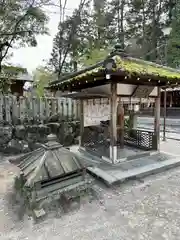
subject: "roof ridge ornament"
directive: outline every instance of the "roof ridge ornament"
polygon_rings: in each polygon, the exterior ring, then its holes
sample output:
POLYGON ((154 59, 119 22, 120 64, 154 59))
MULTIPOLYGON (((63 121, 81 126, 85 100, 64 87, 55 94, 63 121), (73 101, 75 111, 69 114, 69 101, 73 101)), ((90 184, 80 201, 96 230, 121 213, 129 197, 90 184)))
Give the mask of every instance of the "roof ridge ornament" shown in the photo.
POLYGON ((49 134, 47 137, 48 142, 44 144, 41 144, 41 148, 42 147, 47 150, 51 150, 60 148, 61 147, 63 146, 59 143, 58 144, 57 137, 55 134, 49 134))

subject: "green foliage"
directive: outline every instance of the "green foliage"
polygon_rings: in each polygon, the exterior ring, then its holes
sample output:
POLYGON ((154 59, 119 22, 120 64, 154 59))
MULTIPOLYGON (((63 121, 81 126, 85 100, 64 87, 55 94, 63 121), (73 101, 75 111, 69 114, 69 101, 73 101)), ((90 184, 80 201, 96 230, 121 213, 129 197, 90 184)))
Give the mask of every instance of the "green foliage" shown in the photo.
POLYGON ((102 50, 98 50, 102 48, 105 49, 111 41, 108 39, 112 39, 113 30, 108 32, 111 19, 108 13, 108 6, 107 1, 103 0, 99 1, 94 1, 94 7, 92 12, 90 3, 85 4, 78 18, 77 9, 73 12, 72 16, 67 18, 59 23, 58 32, 53 41, 53 47, 51 57, 49 62, 55 72, 60 76, 77 70, 77 67, 85 66, 93 63, 103 59, 108 51, 102 50))
MULTIPOLYGON (((168 70, 162 67, 160 67, 155 64, 151 65, 147 63, 149 62, 144 61, 140 62, 135 60, 124 59, 119 56, 116 56, 115 59, 117 68, 112 70, 114 71, 118 71, 116 70, 120 69, 130 76, 136 75, 134 76, 138 77, 149 76, 149 78, 155 78, 157 81, 158 76, 162 78, 164 78, 168 81, 172 79, 176 85, 176 79, 180 79, 180 73, 175 71, 168 70)), ((77 80, 80 81, 84 79, 86 77, 95 76, 95 73, 96 75, 98 71, 104 70, 103 66, 99 66, 101 67, 96 67, 93 69, 80 74, 75 76, 75 77, 68 79, 69 80, 66 84, 72 84, 73 80, 75 83, 77 80)))
POLYGON ((2 65, 2 70, 1 74, 7 75, 6 74, 8 75, 6 76, 16 76, 20 73, 25 74, 29 73, 28 72, 26 68, 19 67, 10 65, 2 65))
POLYGON ((168 61, 169 65, 176 68, 177 66, 179 69, 180 65, 180 3, 178 2, 177 1, 176 8, 174 11, 172 23, 172 29, 169 40, 168 45, 168 51, 167 49, 168 57, 168 61))
POLYGON ((85 55, 80 58, 80 64, 82 64, 84 66, 88 66, 93 65, 103 60, 107 57, 110 52, 110 49, 102 50, 97 49, 93 49, 89 54, 85 55))
MULTIPOLYGON (((35 46, 37 45, 36 36, 39 34, 47 34, 48 32, 46 25, 48 21, 48 18, 45 14, 40 7, 40 1, 36 0, 32 1, 28 0, 14 0, 12 1, 0 1, 0 44, 3 44, 7 42, 13 47, 35 46)), ((0 63, 2 66, 2 60, 7 56, 10 46, 3 45, 3 47, 0 51, 0 63)), ((41 1, 42 5, 44 0, 43 0, 41 1)))
POLYGON ((125 118, 124 121, 124 127, 128 129, 129 129, 130 123, 130 118, 128 117, 129 118, 125 118))
MULTIPOLYGON (((52 68, 55 73, 57 73, 58 77, 62 76, 70 72, 76 71, 78 66, 78 61, 79 57, 83 55, 86 50, 87 45, 87 41, 85 39, 87 35, 86 30, 87 32, 87 27, 89 23, 88 16, 89 18, 89 14, 87 10, 89 8, 89 3, 85 5, 85 9, 81 10, 81 14, 79 16, 79 12, 76 8, 71 16, 67 17, 64 21, 60 21, 58 28, 58 32, 53 40, 53 47, 50 60, 49 59, 49 64, 52 68)), ((91 38, 90 36, 89 34, 89 38, 91 38)))
POLYGON ((48 71, 43 67, 39 67, 39 69, 38 67, 34 73, 34 77, 33 75, 34 81, 35 86, 36 84, 36 92, 39 97, 43 97, 44 96, 46 92, 45 89, 50 81, 55 80, 55 75, 54 75, 48 71))
POLYGON ((12 80, 13 80, 18 76, 16 75, 22 74, 26 74, 28 73, 26 68, 19 67, 15 66, 7 65, 2 65, 2 69, 0 75, 0 88, 1 92, 6 93, 8 93, 10 89, 9 89, 12 82, 12 80))
POLYGON ((77 8, 74 12, 72 16, 65 19, 59 23, 58 32, 55 38, 50 63, 56 73, 58 73, 59 77, 69 72, 76 71, 76 68, 79 67, 91 65, 103 59, 107 55, 109 50, 106 51, 109 47, 118 43, 125 47, 127 52, 133 56, 147 60, 154 61, 164 64, 166 61, 166 55, 165 48, 160 46, 164 46, 166 42, 162 29, 171 25, 172 18, 172 10, 174 6, 171 0, 129 0, 131 1, 123 0, 94 0, 92 5, 87 3, 83 8, 79 18, 77 18, 77 8), (73 33, 73 38, 68 37, 73 33))
POLYGON ((27 70, 21 68, 9 66, 2 66, 3 61, 8 55, 10 47, 22 47, 29 46, 33 47, 37 46, 36 36, 40 34, 48 34, 48 30, 46 26, 48 22, 48 18, 41 8, 43 4, 48 2, 48 0, 32 0, 34 1, 28 0, 15 0, 11 1, 0 1, 0 74, 1 72, 0 90, 7 93, 9 86, 10 82, 10 78, 16 75, 20 72, 23 73, 27 73, 27 70))

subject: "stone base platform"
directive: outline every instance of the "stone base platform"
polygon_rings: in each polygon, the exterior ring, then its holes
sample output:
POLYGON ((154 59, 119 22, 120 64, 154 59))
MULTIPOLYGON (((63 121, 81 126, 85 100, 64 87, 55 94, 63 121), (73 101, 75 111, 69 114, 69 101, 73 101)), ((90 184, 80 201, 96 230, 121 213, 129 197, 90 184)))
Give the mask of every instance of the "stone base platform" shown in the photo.
POLYGON ((88 171, 91 175, 97 178, 102 180, 105 184, 109 186, 114 184, 120 182, 131 179, 144 177, 148 175, 159 173, 174 167, 180 166, 180 157, 172 155, 168 153, 162 152, 152 152, 142 153, 137 155, 133 157, 128 158, 124 161, 121 162, 114 165, 107 162, 102 159, 103 158, 93 157, 91 154, 87 153, 80 152, 80 154, 86 163, 88 171))

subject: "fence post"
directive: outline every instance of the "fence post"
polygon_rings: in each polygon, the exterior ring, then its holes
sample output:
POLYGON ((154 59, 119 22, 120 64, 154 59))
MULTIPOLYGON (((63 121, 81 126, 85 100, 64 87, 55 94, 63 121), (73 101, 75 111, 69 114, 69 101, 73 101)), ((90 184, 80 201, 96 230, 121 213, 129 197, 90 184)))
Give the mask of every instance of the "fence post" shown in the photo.
POLYGON ((46 122, 49 116, 49 103, 48 98, 45 98, 45 112, 46 122))
POLYGON ((24 114, 25 106, 24 101, 24 97, 21 96, 19 99, 19 106, 20 120, 21 124, 23 124, 24 120, 24 114))
POLYGON ((52 115, 54 115, 58 113, 60 113, 63 119, 70 120, 76 120, 80 117, 79 116, 80 105, 78 100, 67 99, 57 98, 47 98, 27 97, 21 96, 18 101, 16 96, 6 96, 0 95, 0 123, 4 123, 4 120, 9 123, 18 124, 23 124, 25 120, 25 119, 29 122, 32 120, 38 120, 42 123, 52 115))
POLYGON ((17 97, 16 96, 12 96, 12 120, 13 124, 18 124, 19 118, 19 104, 17 100, 17 97))
POLYGON ((44 98, 40 98, 40 117, 41 123, 44 123, 44 118, 45 120, 44 115, 44 98))
POLYGON ((5 96, 5 103, 4 101, 5 109, 5 116, 6 122, 11 123, 12 123, 11 114, 11 108, 12 104, 11 101, 11 97, 9 96, 5 96))
POLYGON ((36 111, 35 113, 36 108, 35 105, 36 105, 36 101, 35 97, 32 97, 32 112, 31 116, 32 114, 31 118, 34 123, 35 118, 37 115, 36 111))
POLYGON ((52 97, 50 100, 51 104, 51 115, 54 115, 55 113, 56 106, 55 102, 55 98, 52 97))
POLYGON ((68 122, 69 118, 69 99, 66 98, 66 104, 65 102, 66 106, 66 119, 68 122))
POLYGON ((37 106, 36 104, 37 112, 37 119, 38 123, 41 122, 41 115, 40 104, 41 106, 40 98, 38 97, 36 98, 36 102, 37 106))
POLYGON ((72 120, 75 120, 75 111, 74 113, 75 107, 75 100, 72 100, 71 103, 71 110, 72 108, 71 112, 71 116, 72 120))
POLYGON ((64 119, 64 102, 65 101, 61 100, 61 104, 62 116, 64 119))
POLYGON ((1 93, 0 98, 0 123, 3 123, 4 121, 4 109, 3 111, 4 103, 4 97, 1 93))

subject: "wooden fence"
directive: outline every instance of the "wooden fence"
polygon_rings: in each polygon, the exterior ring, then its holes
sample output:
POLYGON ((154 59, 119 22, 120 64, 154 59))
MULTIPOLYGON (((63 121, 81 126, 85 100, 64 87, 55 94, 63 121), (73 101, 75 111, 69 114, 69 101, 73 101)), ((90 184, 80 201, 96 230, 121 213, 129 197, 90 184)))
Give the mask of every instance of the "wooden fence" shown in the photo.
POLYGON ((62 117, 68 120, 70 119, 77 120, 79 119, 79 101, 70 99, 61 98, 45 97, 47 98, 29 97, 19 97, 7 95, 7 96, 0 95, 0 123, 3 124, 5 123, 10 124, 16 124, 17 122, 20 124, 24 122, 46 122, 49 117, 58 113, 62 115, 62 117))

